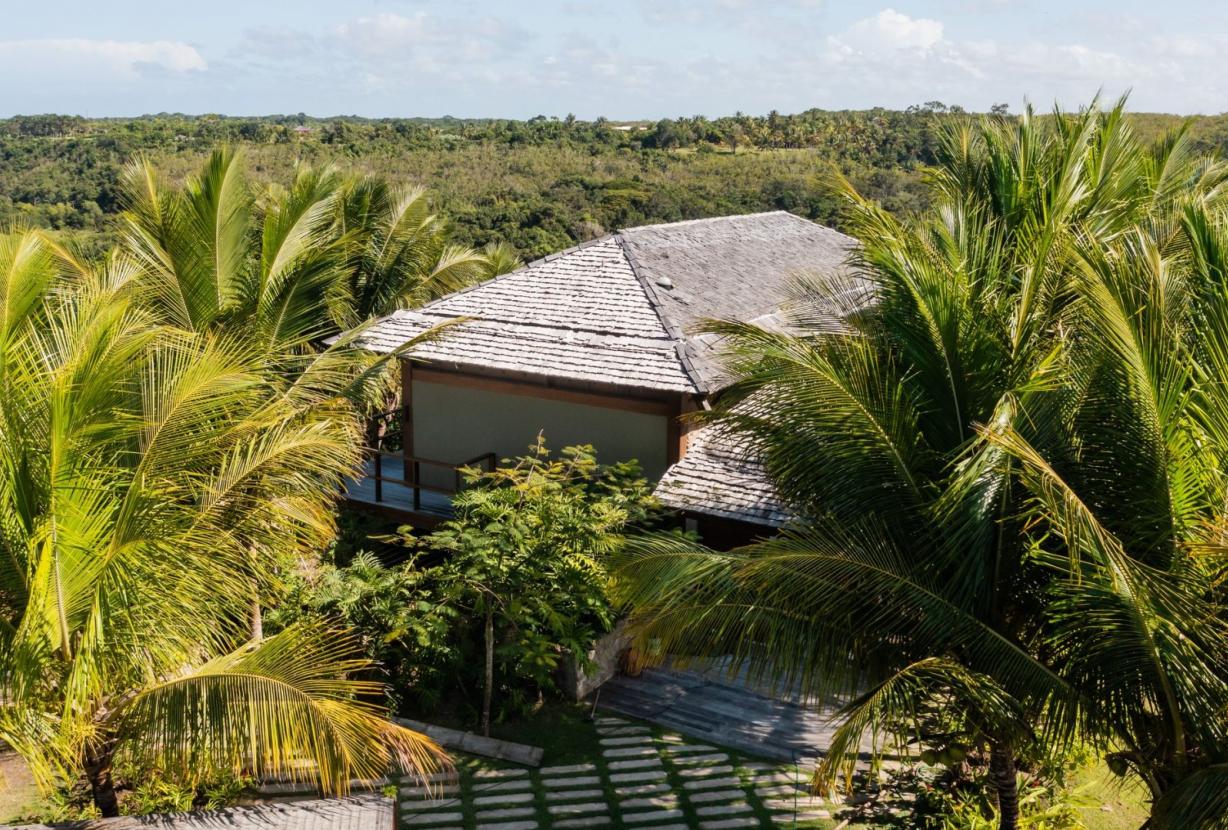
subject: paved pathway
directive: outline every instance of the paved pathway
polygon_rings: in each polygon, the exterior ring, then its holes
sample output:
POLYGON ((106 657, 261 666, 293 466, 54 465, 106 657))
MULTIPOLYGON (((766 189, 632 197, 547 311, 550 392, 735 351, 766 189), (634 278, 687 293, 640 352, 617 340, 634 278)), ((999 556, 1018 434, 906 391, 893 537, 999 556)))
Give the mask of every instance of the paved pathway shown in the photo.
POLYGON ((649 727, 606 715, 596 720, 601 746, 600 756, 592 762, 536 769, 485 769, 450 780, 437 780, 429 791, 408 785, 401 790, 401 827, 434 830, 473 828, 480 830, 538 830, 542 828, 600 828, 614 825, 651 830, 735 830, 739 828, 790 826, 796 821, 829 818, 828 806, 805 793, 805 783, 796 767, 743 761, 713 746, 690 742, 674 732, 655 736, 649 727))

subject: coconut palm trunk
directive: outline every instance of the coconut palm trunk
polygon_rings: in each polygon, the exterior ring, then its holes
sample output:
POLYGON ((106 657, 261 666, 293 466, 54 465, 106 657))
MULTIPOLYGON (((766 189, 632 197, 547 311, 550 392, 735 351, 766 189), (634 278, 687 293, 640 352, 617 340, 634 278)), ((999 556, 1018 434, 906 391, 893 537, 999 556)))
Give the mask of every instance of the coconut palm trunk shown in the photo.
POLYGON ((84 760, 84 771, 90 787, 92 802, 104 818, 111 818, 119 815, 119 803, 112 774, 114 743, 113 739, 105 739, 100 746, 88 750, 84 760))
POLYGON ((994 743, 991 749, 989 768, 990 779, 995 790, 999 809, 999 830, 1016 830, 1019 822, 1019 803, 1017 781, 1017 771, 1014 756, 1009 746, 1001 743, 994 743))

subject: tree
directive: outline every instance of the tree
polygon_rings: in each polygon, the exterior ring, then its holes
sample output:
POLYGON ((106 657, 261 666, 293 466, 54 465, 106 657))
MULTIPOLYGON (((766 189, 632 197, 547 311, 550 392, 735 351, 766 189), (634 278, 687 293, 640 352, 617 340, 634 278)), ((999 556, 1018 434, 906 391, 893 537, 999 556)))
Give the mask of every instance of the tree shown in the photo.
POLYGON ((1089 730, 1108 738, 1110 766, 1145 783, 1153 798, 1152 826, 1166 828, 1217 828, 1228 822, 1228 622, 1223 617, 1224 527, 1228 525, 1228 492, 1223 474, 1228 457, 1228 401, 1223 384, 1228 362, 1228 229, 1221 209, 1193 199, 1183 212, 1178 240, 1144 226, 1109 245, 1084 246, 1075 287, 1082 301, 1073 307, 1064 353, 1064 382, 1030 407, 1038 428, 1029 439, 1010 428, 987 427, 989 440, 1010 454, 1032 499, 1027 511, 1033 557, 1054 575, 1047 591, 1044 648, 1056 668, 1088 702, 1089 730))
MULTIPOLYGON (((401 190, 375 179, 347 180, 330 169, 300 169, 289 188, 256 194, 236 153, 221 147, 182 188, 168 188, 148 159, 133 164, 126 173, 123 250, 140 265, 138 298, 159 323, 227 339, 251 354, 263 366, 270 394, 287 398, 304 408, 347 397, 363 412, 385 411, 393 394, 388 359, 378 359, 353 344, 364 322, 484 277, 492 267, 484 256, 447 243, 446 226, 430 211, 425 190, 401 190), (326 346, 323 340, 341 329, 355 330, 326 346)), ((259 638, 263 630, 260 593, 255 594, 250 611, 252 636, 259 638)), ((384 421, 374 418, 368 431, 380 429, 384 421)), ((509 257, 502 252, 498 261, 505 268, 509 257)), ((364 440, 376 447, 378 434, 364 440)))
POLYGON ((44 788, 84 775, 102 815, 116 815, 119 807, 112 770, 117 759, 173 771, 233 770, 313 781, 326 793, 344 792, 352 778, 382 775, 391 763, 421 774, 439 766, 441 751, 426 738, 389 723, 371 700, 380 686, 349 678, 368 664, 348 634, 318 626, 302 625, 261 641, 248 638, 247 615, 253 588, 271 590, 279 559, 309 555, 331 536, 334 495, 357 465, 358 422, 347 401, 290 385, 288 394, 272 394, 264 357, 233 341, 164 326, 136 300, 147 285, 137 263, 119 254, 99 273, 88 270, 37 233, 0 238, 0 398, 0 738, 23 756, 44 788))
POLYGON ((427 546, 449 553, 437 573, 437 583, 452 590, 452 600, 469 608, 482 622, 484 655, 481 730, 490 735, 497 646, 502 645, 501 661, 541 685, 548 684, 562 654, 567 653, 583 658, 595 637, 608 629, 612 618, 606 594, 605 558, 620 546, 622 530, 631 522, 644 520, 654 503, 635 466, 623 464, 601 469, 590 447, 566 447, 556 459, 551 457, 541 439, 529 454, 486 475, 473 471, 467 477, 468 486, 454 501, 456 516, 426 538, 427 546))
POLYGON ((819 787, 831 787, 867 731, 893 730, 904 742, 926 740, 918 714, 938 704, 957 714, 958 727, 942 740, 986 747, 1003 829, 1018 826, 1018 760, 1082 734, 1090 717, 1080 684, 1051 664, 1043 622, 1051 573, 1033 557, 1023 518, 1030 496, 1019 484, 1017 459, 989 436, 999 429, 1026 436, 1036 433, 1029 406, 1060 380, 1060 360, 1081 245, 1111 244, 1144 223, 1165 241, 1174 240, 1183 203, 1222 184, 1223 169, 1193 155, 1181 134, 1148 147, 1135 140, 1118 106, 1040 120, 1029 110, 1016 121, 961 122, 945 136, 933 180, 935 211, 908 225, 845 188, 851 230, 864 244, 853 256, 854 278, 802 287, 795 310, 799 334, 772 333, 749 325, 714 323, 710 328, 730 341, 733 382, 712 417, 759 452, 778 488, 804 518, 779 538, 726 554, 681 546, 672 540, 646 542, 624 558, 616 582, 642 640, 680 654, 733 654, 761 676, 848 701, 842 725, 817 776, 819 787))

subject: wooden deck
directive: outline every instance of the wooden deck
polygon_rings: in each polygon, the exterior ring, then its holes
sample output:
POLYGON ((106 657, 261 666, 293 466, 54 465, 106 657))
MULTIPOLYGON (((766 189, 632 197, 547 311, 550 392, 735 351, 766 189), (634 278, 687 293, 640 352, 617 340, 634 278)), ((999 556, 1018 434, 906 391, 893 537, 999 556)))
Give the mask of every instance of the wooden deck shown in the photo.
POLYGON ((717 664, 704 669, 679 670, 667 668, 646 669, 637 677, 618 675, 596 691, 596 705, 602 709, 653 722, 693 738, 756 756, 792 763, 814 758, 828 750, 835 727, 831 722, 833 708, 817 706, 788 692, 762 689, 739 673, 730 674, 726 665, 717 664))
MULTIPOLYGON (((374 459, 370 457, 365 463, 365 475, 350 482, 345 491, 345 498, 360 507, 364 506, 406 515, 408 517, 422 517, 436 521, 449 518, 453 515, 451 499, 447 494, 419 488, 419 506, 414 505, 413 487, 385 480, 382 484, 380 499, 376 498, 374 459)), ((399 476, 403 463, 402 456, 384 453, 382 457, 382 466, 386 475, 390 470, 399 476)))

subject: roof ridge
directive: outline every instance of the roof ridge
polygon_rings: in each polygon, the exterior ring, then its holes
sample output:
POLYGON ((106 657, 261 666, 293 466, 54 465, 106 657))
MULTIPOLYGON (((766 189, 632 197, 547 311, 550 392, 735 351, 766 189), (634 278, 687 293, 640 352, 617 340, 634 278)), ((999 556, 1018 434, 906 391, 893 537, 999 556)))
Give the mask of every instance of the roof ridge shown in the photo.
POLYGON ((654 288, 641 270, 639 263, 627 244, 622 232, 618 232, 614 237, 633 274, 639 283, 653 309, 665 330, 675 340, 675 350, 685 373, 699 394, 705 394, 707 389, 697 368, 694 364, 688 352, 688 344, 685 334, 666 312, 662 303, 654 288))
POLYGON ((811 224, 817 224, 805 218, 792 213, 786 210, 775 210, 773 211, 762 211, 747 213, 705 217, 671 222, 655 223, 620 229, 618 234, 645 229, 651 229, 709 223, 753 217, 759 217, 783 214, 811 224))

